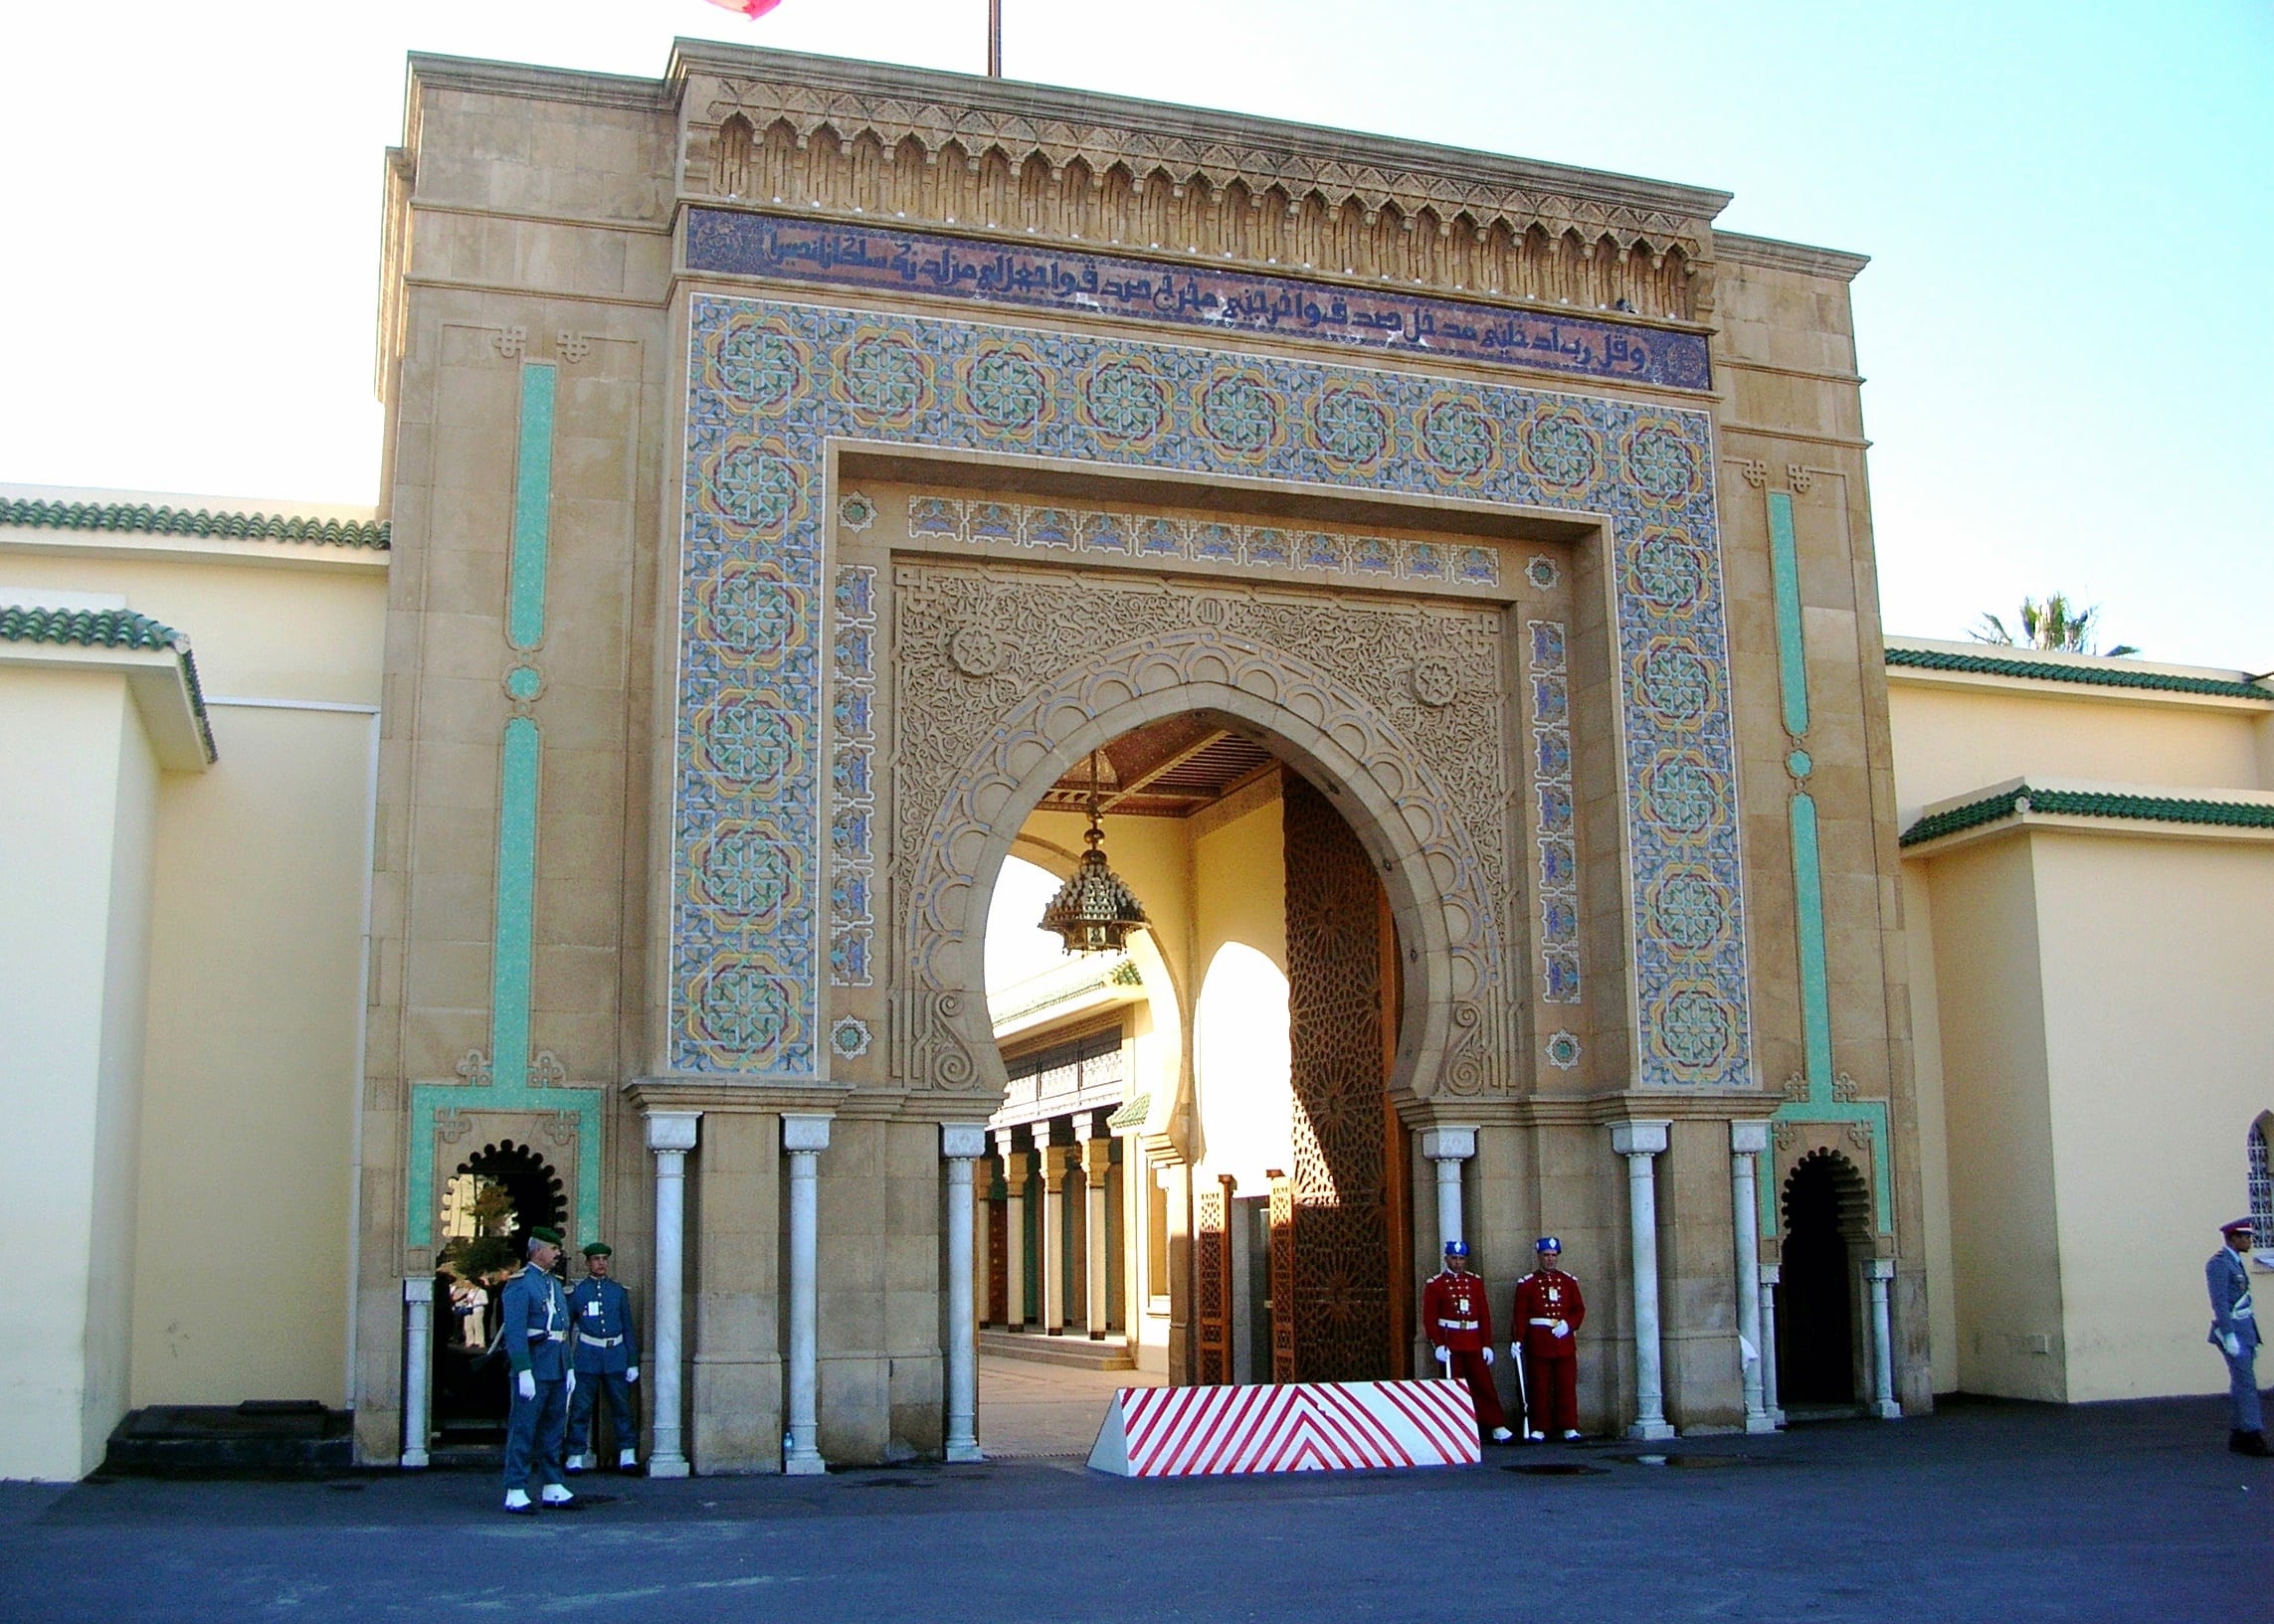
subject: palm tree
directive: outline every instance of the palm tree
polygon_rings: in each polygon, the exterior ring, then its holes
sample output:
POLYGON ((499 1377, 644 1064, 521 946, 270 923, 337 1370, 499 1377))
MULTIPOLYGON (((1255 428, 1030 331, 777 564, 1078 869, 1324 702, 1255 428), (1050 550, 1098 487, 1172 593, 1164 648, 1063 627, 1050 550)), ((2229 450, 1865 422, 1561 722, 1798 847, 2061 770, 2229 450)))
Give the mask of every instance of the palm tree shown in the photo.
MULTIPOLYGON (((2052 592, 2041 602, 2025 597, 2018 611, 2022 636, 2015 637, 1998 615, 1986 613, 1971 634, 1977 641, 2007 646, 2023 646, 2045 651, 2095 654, 2094 635, 2100 616, 2099 606, 2081 607, 2074 604, 2061 592, 2052 592)), ((2139 652, 2137 645, 2117 644, 2105 651, 2113 658, 2139 652)))

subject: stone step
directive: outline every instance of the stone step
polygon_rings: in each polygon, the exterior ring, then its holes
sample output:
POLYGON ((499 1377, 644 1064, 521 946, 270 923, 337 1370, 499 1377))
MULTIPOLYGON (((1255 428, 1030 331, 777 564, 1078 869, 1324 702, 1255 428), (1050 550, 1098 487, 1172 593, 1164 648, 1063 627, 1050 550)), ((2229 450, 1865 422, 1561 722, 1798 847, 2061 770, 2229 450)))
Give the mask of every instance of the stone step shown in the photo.
POLYGON ((1076 1330, 1054 1337, 1033 1332, 1018 1333, 997 1329, 983 1329, 978 1336, 980 1353, 1084 1368, 1103 1370, 1135 1369, 1135 1360, 1124 1336, 1112 1336, 1097 1341, 1076 1330))

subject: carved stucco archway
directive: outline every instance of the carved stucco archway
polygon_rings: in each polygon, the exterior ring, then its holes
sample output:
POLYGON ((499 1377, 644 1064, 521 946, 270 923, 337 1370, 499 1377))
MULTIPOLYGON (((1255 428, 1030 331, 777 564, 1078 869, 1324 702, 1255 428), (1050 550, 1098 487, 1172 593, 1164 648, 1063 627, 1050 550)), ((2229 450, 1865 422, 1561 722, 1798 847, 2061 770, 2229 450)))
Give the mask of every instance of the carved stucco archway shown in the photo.
POLYGON ((1499 729, 1496 616, 1341 603, 1321 595, 1310 613, 1363 625, 1368 633, 1323 648, 1335 667, 1242 632, 1252 595, 1053 579, 1051 574, 906 565, 895 576, 902 623, 895 655, 900 737, 919 742, 895 763, 895 890, 905 924, 895 1003, 896 1074, 911 1088, 998 1092, 1004 1083, 983 996, 985 913, 1001 863, 1044 792, 1092 749, 1160 717, 1203 709, 1243 725, 1330 794, 1382 872, 1406 955, 1407 1012, 1399 1040, 1396 1087, 1416 1097, 1506 1088, 1516 1005, 1508 980, 1505 830, 1496 831, 1490 862, 1434 761, 1453 738, 1494 742, 1469 796, 1485 807, 1506 805, 1507 760, 1499 729), (1015 654, 1028 656, 1051 597, 1072 589, 1092 628, 1110 636, 1117 595, 1147 611, 1149 634, 1109 641, 1041 682, 1012 677, 1006 705, 979 697, 1015 654), (964 587, 946 613, 904 612, 940 583, 964 587), (1474 709, 1468 726, 1413 727, 1416 713, 1437 721, 1463 705, 1474 709), (1411 701, 1403 720, 1380 702, 1385 683, 1402 684, 1411 701), (1424 662, 1453 681, 1414 683, 1411 667, 1424 662), (1406 632, 1403 670, 1382 640, 1406 632))

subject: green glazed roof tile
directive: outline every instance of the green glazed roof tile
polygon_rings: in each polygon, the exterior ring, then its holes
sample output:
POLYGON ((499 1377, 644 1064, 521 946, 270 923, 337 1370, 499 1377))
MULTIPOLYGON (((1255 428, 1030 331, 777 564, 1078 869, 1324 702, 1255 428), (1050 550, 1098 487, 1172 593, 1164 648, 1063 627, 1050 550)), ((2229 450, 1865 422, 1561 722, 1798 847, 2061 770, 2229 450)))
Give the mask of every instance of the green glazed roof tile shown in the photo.
POLYGON ((387 521, 336 520, 123 503, 70 503, 40 499, 0 499, 0 525, 47 529, 124 532, 227 539, 269 540, 314 545, 381 550, 391 548, 391 524, 387 521))
POLYGON ((202 689, 187 636, 152 618, 127 610, 72 610, 0 605, 0 640, 80 646, 171 651, 176 654, 208 763, 218 759, 202 689))
POLYGON ((2118 669, 2050 661, 2024 660, 1994 655, 1890 646, 1884 649, 1887 665, 2149 690, 2206 694, 2274 702, 2274 691, 2255 683, 2145 670, 2118 669))
POLYGON ((2018 802, 2026 798, 2031 812, 2067 815, 2160 821, 2199 825, 2274 828, 2274 805, 2100 792, 2042 790, 2024 786, 1920 818, 1900 836, 1900 845, 1908 847, 2015 815, 2018 802))

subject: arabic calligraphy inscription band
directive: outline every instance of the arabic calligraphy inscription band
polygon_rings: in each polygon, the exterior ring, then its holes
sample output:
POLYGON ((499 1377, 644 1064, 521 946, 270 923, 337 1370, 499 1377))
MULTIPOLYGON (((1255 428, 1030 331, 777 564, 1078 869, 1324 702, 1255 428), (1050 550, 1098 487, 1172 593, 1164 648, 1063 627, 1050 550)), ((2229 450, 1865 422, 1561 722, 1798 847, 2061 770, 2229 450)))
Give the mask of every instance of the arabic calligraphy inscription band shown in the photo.
POLYGON ((928 294, 996 305, 1056 310, 1085 319, 1112 316, 1217 330, 1330 341, 1336 344, 1686 390, 1712 388, 1706 336, 1561 314, 1537 314, 1479 303, 1209 268, 1186 269, 1135 258, 1011 248, 921 232, 776 218, 761 213, 694 208, 688 212, 686 255, 688 271, 928 294))

